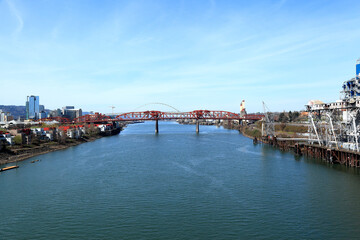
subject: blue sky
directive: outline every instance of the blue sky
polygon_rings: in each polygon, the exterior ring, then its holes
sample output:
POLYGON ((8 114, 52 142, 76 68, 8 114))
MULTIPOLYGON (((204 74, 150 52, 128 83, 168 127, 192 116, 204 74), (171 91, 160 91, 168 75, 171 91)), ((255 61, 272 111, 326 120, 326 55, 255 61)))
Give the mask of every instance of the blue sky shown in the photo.
POLYGON ((68 105, 74 105, 83 109, 110 113, 113 104, 116 112, 132 111, 141 105, 153 102, 167 103, 183 111, 199 109, 238 111, 241 100, 245 98, 248 112, 262 111, 262 100, 274 111, 299 110, 311 99, 333 101, 338 100, 342 82, 355 75, 355 62, 360 56, 360 1, 291 0, 267 1, 229 1, 223 0, 169 1, 98 1, 48 0, 38 1, 0 0, 0 104, 24 105, 27 95, 40 95, 40 103, 51 109, 68 105))

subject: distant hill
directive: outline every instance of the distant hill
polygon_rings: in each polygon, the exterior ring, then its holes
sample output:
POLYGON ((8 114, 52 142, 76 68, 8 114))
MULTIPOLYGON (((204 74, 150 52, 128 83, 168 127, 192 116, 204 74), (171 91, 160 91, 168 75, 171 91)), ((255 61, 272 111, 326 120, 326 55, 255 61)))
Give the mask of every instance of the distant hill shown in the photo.
POLYGON ((24 117, 26 116, 26 106, 22 106, 8 105, 0 105, 0 109, 5 112, 10 112, 14 119, 17 119, 19 116, 24 117))

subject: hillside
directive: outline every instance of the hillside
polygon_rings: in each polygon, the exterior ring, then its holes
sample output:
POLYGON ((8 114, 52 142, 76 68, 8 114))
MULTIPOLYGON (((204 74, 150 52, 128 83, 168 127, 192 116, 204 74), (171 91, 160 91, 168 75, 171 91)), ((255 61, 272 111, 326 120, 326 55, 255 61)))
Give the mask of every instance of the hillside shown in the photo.
POLYGON ((24 106, 7 105, 0 105, 0 109, 5 112, 10 112, 12 116, 16 119, 20 116, 25 117, 26 113, 26 107, 24 106))

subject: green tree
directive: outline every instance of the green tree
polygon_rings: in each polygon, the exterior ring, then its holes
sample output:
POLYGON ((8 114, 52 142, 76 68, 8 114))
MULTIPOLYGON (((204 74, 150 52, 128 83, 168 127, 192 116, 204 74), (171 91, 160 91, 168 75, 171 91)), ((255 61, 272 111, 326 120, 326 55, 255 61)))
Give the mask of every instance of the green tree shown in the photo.
POLYGON ((292 111, 290 111, 289 110, 288 115, 289 122, 292 122, 294 118, 292 111))
POLYGON ((298 111, 294 111, 296 112, 293 112, 293 121, 295 121, 299 118, 300 114, 298 111))
POLYGON ((41 142, 39 137, 34 135, 31 140, 31 144, 38 146, 39 146, 41 142))
POLYGON ((286 116, 284 112, 282 112, 281 114, 280 112, 279 118, 279 122, 283 122, 284 123, 288 121, 288 117, 286 116))
POLYGON ((88 135, 88 136, 92 137, 98 135, 99 133, 99 128, 95 127, 95 126, 92 122, 89 127, 86 127, 86 132, 88 135))
POLYGON ((15 144, 18 145, 22 145, 22 139, 21 135, 18 135, 13 138, 15 139, 13 139, 15 144))
POLYGON ((65 131, 61 130, 59 130, 58 133, 57 139, 59 144, 64 144, 66 143, 67 135, 65 131))

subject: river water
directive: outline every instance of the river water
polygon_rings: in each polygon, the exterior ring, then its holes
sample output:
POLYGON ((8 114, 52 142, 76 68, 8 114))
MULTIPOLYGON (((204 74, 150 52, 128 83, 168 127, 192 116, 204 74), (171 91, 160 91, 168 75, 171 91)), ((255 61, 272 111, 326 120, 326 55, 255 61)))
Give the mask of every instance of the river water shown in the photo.
POLYGON ((196 134, 194 125, 180 125, 173 122, 159 122, 160 135, 154 135, 154 122, 129 125, 120 135, 104 138, 64 150, 47 154, 19 163, 20 169, 0 173, 0 239, 275 239, 355 239, 360 237, 360 176, 358 171, 340 166, 329 166, 311 159, 297 158, 291 153, 285 153, 266 145, 253 145, 252 140, 244 137, 236 131, 210 126, 200 126, 200 134, 196 134), (30 163, 32 159, 40 159, 40 162, 30 163))

